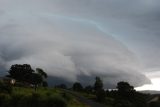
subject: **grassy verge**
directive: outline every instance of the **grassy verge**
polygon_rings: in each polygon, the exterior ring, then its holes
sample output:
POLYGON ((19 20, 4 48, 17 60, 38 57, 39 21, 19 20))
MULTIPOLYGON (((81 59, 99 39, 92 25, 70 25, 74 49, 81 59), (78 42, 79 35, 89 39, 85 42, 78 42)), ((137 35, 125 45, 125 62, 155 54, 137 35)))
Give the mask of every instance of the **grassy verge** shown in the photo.
POLYGON ((68 103, 68 107, 91 107, 85 104, 80 102, 74 98, 68 103))
POLYGON ((38 88, 38 89, 35 93, 34 89, 30 88, 16 87, 14 87, 11 93, 8 93, 0 92, 0 107, 37 107, 35 106, 40 107, 90 107, 78 101, 71 95, 62 91, 62 90, 57 89, 53 88, 38 88))

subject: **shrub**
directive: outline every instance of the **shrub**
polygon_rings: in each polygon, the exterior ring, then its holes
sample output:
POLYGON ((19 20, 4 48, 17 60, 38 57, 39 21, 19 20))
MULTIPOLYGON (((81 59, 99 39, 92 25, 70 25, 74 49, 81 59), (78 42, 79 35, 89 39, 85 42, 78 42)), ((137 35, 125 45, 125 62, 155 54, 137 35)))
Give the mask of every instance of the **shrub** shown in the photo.
POLYGON ((33 94, 23 95, 17 94, 12 96, 12 99, 10 105, 12 105, 12 107, 66 107, 67 105, 66 101, 61 97, 59 96, 52 96, 42 95, 38 93, 31 93, 33 94))
POLYGON ((160 107, 160 102, 152 102, 148 105, 150 105, 150 107, 160 107))
POLYGON ((96 92, 97 101, 102 102, 106 101, 105 100, 105 91, 102 89, 101 89, 97 91, 96 92))
POLYGON ((0 82, 0 93, 11 93, 12 91, 12 87, 10 85, 6 84, 1 81, 0 82))
POLYGON ((67 103, 66 102, 62 97, 58 96, 53 96, 55 97, 51 96, 53 97, 48 97, 46 103, 46 107, 67 107, 67 103))
POLYGON ((35 93, 32 93, 32 95, 24 96, 22 97, 18 105, 18 107, 44 107, 43 104, 42 100, 43 102, 43 100, 40 99, 42 98, 39 94, 35 93))
POLYGON ((12 95, 11 96, 10 104, 11 106, 9 107, 18 107, 18 106, 20 102, 23 97, 23 95, 19 94, 14 94, 12 95))
POLYGON ((130 101, 126 100, 118 100, 116 101, 115 102, 114 107, 134 107, 132 103, 130 101))
POLYGON ((82 87, 81 83, 77 82, 75 82, 72 87, 73 90, 76 91, 82 91, 83 89, 83 85, 82 87))
POLYGON ((8 107, 9 105, 10 100, 10 96, 9 95, 4 93, 3 95, 1 92, 0 97, 0 107, 8 107))
POLYGON ((64 92, 62 93, 61 93, 63 98, 64 98, 68 101, 72 99, 72 96, 69 94, 64 92))

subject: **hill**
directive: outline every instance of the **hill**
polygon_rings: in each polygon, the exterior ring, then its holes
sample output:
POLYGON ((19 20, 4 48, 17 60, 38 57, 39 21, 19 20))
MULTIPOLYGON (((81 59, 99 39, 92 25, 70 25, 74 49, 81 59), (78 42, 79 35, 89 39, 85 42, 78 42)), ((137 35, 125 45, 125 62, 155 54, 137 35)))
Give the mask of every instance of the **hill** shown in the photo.
POLYGON ((0 88, 0 107, 88 107, 87 105, 82 103, 79 101, 73 96, 72 95, 65 92, 59 89, 53 88, 37 88, 39 89, 35 92, 33 88, 15 87, 13 87, 11 92, 7 91, 5 90, 7 89, 2 90, 4 89, 0 88))
POLYGON ((160 91, 150 90, 146 90, 144 91, 139 91, 140 93, 151 94, 160 94, 160 91))

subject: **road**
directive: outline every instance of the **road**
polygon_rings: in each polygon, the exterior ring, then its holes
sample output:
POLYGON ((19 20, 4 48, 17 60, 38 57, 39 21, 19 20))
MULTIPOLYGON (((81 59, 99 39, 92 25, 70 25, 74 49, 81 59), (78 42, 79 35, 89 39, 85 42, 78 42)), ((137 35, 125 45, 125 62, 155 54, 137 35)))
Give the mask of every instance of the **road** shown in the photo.
POLYGON ((76 93, 71 91, 65 90, 65 92, 69 93, 76 97, 78 101, 82 102, 82 103, 86 104, 91 107, 108 107, 104 105, 93 101, 86 98, 76 93))

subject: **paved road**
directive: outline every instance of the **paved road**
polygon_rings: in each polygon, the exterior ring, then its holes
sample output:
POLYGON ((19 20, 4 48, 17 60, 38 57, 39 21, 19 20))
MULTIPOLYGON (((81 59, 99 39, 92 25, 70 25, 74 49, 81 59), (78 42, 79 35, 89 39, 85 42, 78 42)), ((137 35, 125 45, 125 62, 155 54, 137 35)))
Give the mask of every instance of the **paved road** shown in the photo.
POLYGON ((76 97, 78 101, 79 101, 86 104, 91 107, 108 107, 104 105, 93 101, 86 98, 75 93, 71 91, 65 90, 65 92, 69 93, 76 97))

